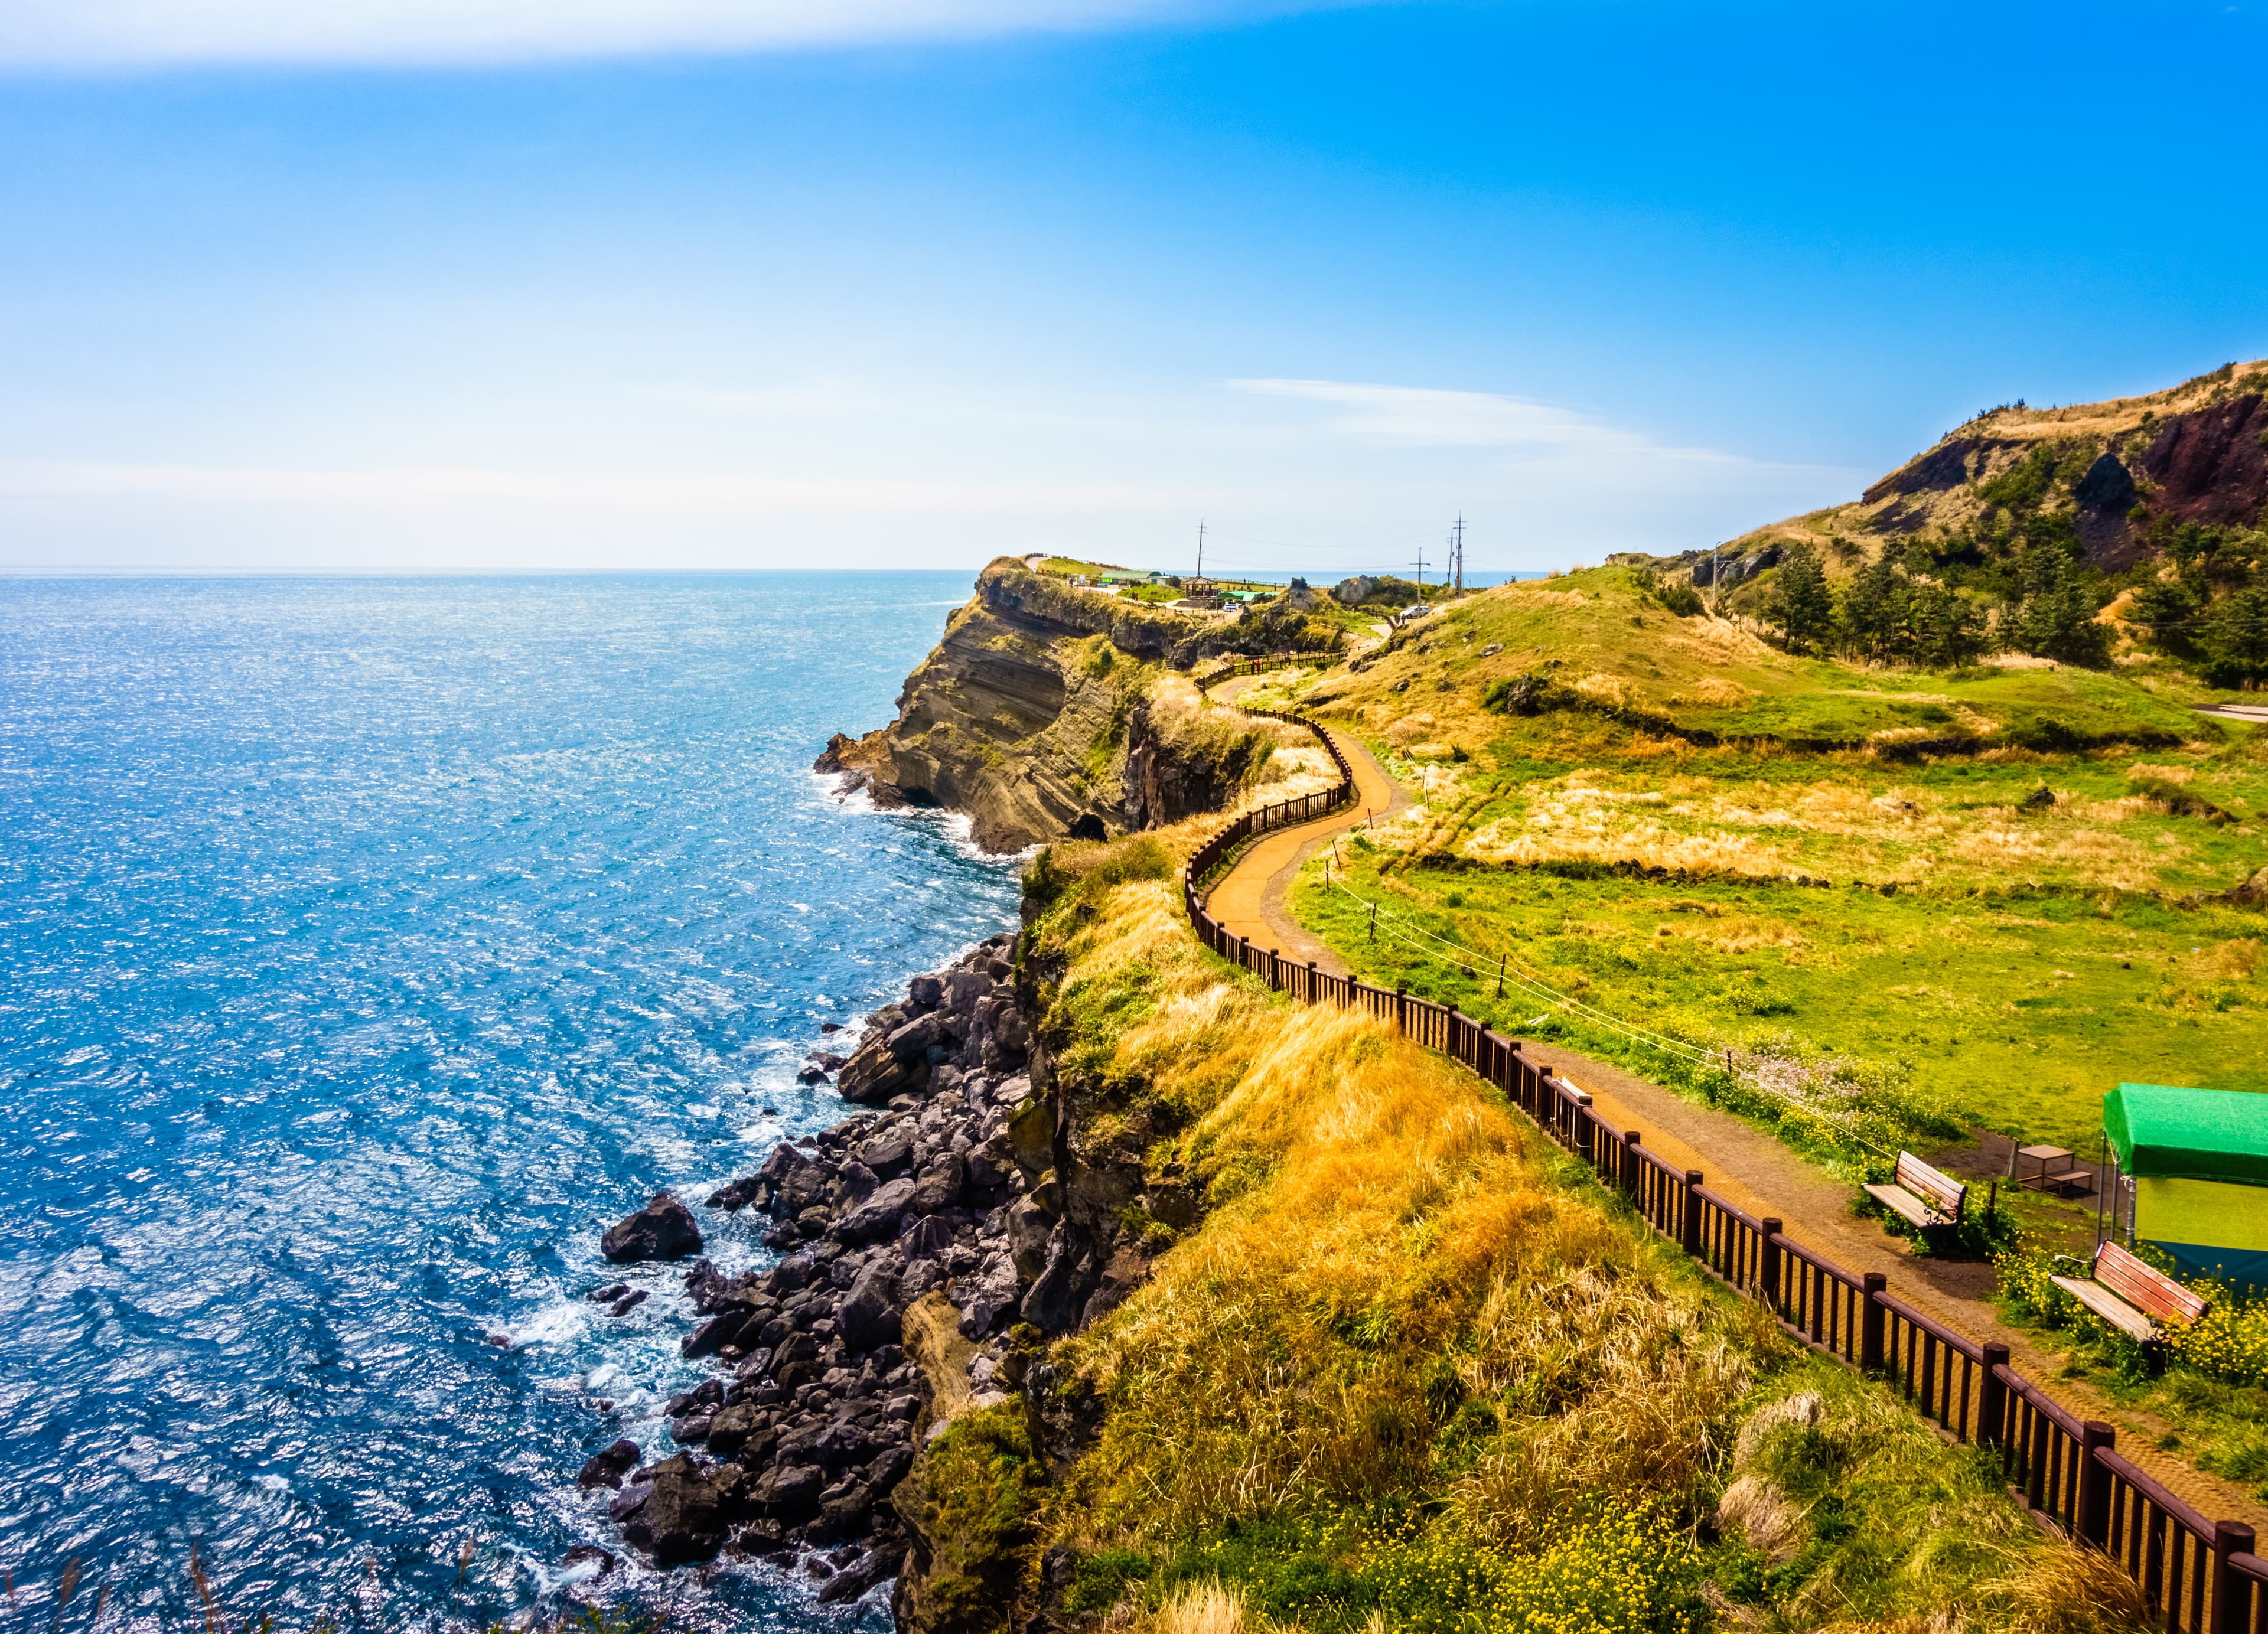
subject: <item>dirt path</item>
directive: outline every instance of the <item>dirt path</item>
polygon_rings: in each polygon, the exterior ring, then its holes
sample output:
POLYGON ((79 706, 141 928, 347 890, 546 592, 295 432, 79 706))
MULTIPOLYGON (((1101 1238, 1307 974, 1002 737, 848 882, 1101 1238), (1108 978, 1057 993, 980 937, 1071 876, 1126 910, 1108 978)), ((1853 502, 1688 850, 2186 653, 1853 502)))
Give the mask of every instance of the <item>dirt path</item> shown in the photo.
MULTIPOLYGON (((1300 866, 1333 835, 1359 826, 1370 818, 1408 806, 1410 799, 1366 751, 1344 735, 1332 733, 1356 773, 1357 797, 1352 808, 1311 822, 1264 835, 1254 843, 1216 885, 1206 902, 1212 915, 1236 934, 1301 962, 1312 960, 1329 975, 1346 975, 1349 969, 1321 940, 1292 920, 1286 907, 1286 890, 1300 866)), ((1211 689, 1212 696, 1230 703, 1257 678, 1246 677, 1221 682, 1211 689)))
MULTIPOLYGON (((1970 1340, 2008 1344, 2013 1366, 2080 1417, 2102 1419, 2118 1429, 2118 1450, 2212 1520, 2241 1520, 2268 1533, 2268 1508, 2244 1489, 2195 1469, 2157 1450, 2156 1439, 2176 1427, 2120 1406, 2082 1380, 2059 1379, 2060 1362, 2025 1331, 2005 1324, 1988 1299, 1995 1280, 1990 1265, 1916 1258, 1873 1221, 1851 1216, 1852 1189, 1802 1159, 1774 1137, 1728 1113, 1691 1102, 1610 1064, 1551 1045, 1528 1041, 1521 1050, 1592 1093, 1600 1115, 1618 1129, 1638 1128, 1644 1145, 1678 1168, 1700 1169, 1712 1189, 1755 1215, 1781 1218, 1786 1234, 1853 1273, 1881 1271, 1897 1295, 1970 1340)), ((1208 902, 1213 915, 1238 934, 1340 975, 1350 972, 1320 939, 1292 920, 1285 902, 1299 867, 1333 835, 1363 822, 1366 810, 1380 813, 1409 805, 1409 797, 1351 734, 1331 733, 1356 773, 1359 809, 1262 836, 1216 885, 1208 902)), ((1214 688, 1214 696, 1229 702, 1249 683, 1237 681, 1214 688)))

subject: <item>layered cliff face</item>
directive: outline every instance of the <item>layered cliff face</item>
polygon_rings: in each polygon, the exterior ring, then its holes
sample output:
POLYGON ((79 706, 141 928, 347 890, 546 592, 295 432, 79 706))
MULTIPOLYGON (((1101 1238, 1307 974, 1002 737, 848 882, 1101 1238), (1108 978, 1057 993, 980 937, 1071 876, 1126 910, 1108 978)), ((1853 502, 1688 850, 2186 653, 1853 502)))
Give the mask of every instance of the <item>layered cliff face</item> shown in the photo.
POLYGON ((1169 822, 1225 805, 1264 762, 1274 734, 1238 718, 1206 709, 1196 689, 1165 662, 1189 657, 1207 641, 1203 623, 1060 586, 1005 558, 984 570, 972 600, 952 615, 944 639, 905 684, 895 721, 856 740, 838 733, 816 764, 887 806, 939 806, 969 815, 979 846, 1003 852, 1062 837, 1098 838, 1169 822))

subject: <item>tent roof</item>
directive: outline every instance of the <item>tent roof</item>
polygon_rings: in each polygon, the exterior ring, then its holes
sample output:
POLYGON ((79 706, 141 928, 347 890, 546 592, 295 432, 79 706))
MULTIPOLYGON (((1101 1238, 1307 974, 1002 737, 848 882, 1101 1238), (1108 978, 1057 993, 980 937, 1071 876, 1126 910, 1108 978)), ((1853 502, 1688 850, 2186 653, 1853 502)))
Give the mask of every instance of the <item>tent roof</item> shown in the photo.
POLYGON ((2268 1185, 2268 1094, 2124 1083, 2104 1099, 2104 1128, 2125 1174, 2238 1181, 2268 1185))

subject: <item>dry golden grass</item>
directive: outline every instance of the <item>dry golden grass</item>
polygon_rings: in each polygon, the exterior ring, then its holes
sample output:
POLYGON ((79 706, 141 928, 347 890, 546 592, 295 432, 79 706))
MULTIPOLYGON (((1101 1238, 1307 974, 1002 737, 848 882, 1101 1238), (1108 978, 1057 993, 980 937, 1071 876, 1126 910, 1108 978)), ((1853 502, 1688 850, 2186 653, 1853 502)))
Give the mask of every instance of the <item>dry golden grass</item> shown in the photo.
POLYGON ((1187 938, 1167 936, 1178 904, 1160 883, 1120 886, 1066 947, 1080 982, 1106 983, 1139 971, 1154 1004, 1122 1034, 1113 1061, 1193 1115, 1182 1147, 1219 1203, 1204 1229, 1159 1262, 1152 1279, 1108 1321, 1071 1343, 1069 1358, 1116 1407, 1100 1445, 1081 1467, 1081 1509, 1099 1535, 1164 1538, 1321 1494, 1366 1504, 1421 1482, 1433 1426, 1425 1360, 1458 1339, 1469 1389, 1531 1379, 1538 1417, 1566 1425, 1541 1439, 1539 1458, 1462 1498, 1506 1532, 1531 1495, 1629 1480, 1648 1491, 1687 1480, 1709 1460, 1713 1414, 1742 1389, 1746 1373, 1691 1298, 1663 1292, 1626 1227, 1542 1181, 1527 1144, 1536 1137, 1463 1073, 1355 1012, 1286 1008, 1222 977, 1187 938))

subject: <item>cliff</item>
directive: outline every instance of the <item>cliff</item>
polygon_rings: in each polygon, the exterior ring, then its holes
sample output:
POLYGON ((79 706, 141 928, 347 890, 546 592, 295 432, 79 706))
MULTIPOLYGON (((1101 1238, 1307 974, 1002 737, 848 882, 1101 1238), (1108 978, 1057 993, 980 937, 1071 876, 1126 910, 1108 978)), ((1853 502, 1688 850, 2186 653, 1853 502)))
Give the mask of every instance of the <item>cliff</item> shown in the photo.
POLYGON ((940 644, 907 681, 894 722, 856 740, 838 732, 815 763, 887 807, 939 806, 971 816, 976 844, 1005 852, 1059 837, 1101 838, 1219 808, 1255 776, 1275 744, 1273 730, 1211 709, 1171 662, 1187 663, 1219 645, 1207 622, 1072 589, 1003 557, 983 570, 971 600, 954 614, 940 644))

